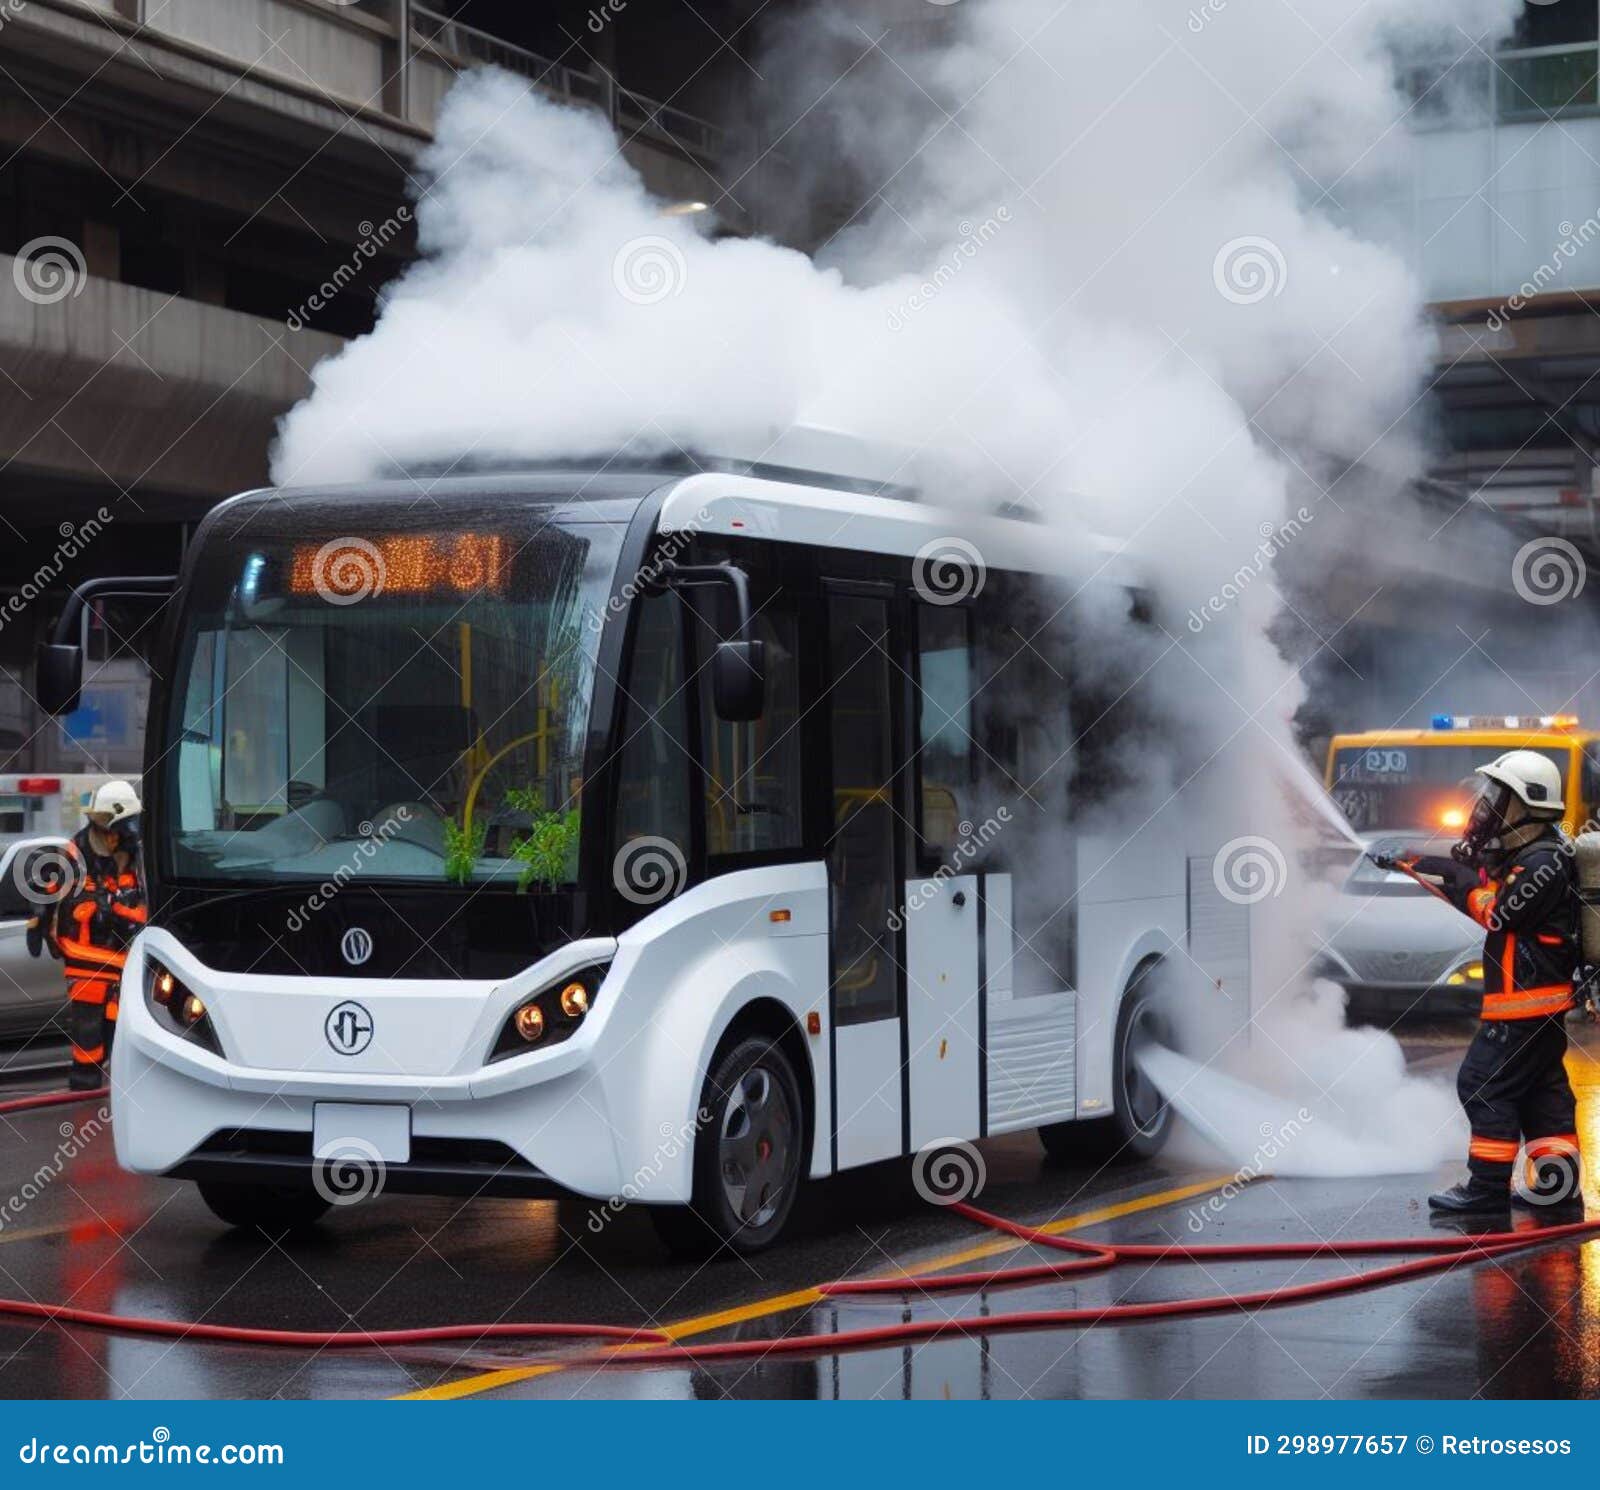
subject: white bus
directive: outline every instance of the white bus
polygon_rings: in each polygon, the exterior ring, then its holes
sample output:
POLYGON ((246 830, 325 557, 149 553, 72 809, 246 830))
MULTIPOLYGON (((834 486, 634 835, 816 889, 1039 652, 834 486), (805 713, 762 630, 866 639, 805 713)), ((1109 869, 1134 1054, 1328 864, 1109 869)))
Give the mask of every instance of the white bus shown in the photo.
MULTIPOLYGON (((1052 1154, 1149 1156, 1167 1136, 1169 1112, 1129 1055, 1152 1012, 1144 978, 1163 958, 1196 966, 1248 1008, 1248 910, 1218 893, 1211 854, 1187 844, 1171 810, 1100 841, 1080 834, 1071 780, 1093 770, 1075 726, 1112 701, 1077 697, 1070 679, 1086 596, 1097 589, 1127 616, 1135 594, 1111 568, 1077 597, 1059 575, 1102 567, 1027 520, 977 520, 799 472, 585 470, 245 493, 210 514, 188 552, 152 703, 144 791, 151 922, 130 951, 112 1067, 117 1155, 131 1171, 189 1178, 225 1223, 308 1224, 329 1204, 337 1160, 370 1164, 390 1192, 577 1197, 648 1205, 669 1244, 755 1251, 781 1235, 802 1182, 957 1141, 1037 1127, 1052 1154)), ((70 707, 79 658, 62 644, 40 657, 41 692, 70 707)))

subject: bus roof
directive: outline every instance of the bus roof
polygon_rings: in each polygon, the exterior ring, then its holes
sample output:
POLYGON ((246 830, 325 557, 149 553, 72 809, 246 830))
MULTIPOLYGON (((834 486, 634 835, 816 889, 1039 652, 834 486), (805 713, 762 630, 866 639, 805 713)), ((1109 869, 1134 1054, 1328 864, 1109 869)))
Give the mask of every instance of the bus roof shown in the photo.
POLYGON ((656 527, 663 533, 711 533, 924 559, 931 564, 964 561, 978 569, 1021 572, 1139 587, 1147 583, 1133 556, 1114 540, 1058 525, 943 506, 914 498, 904 489, 857 490, 851 478, 806 472, 785 473, 786 479, 745 470, 672 470, 670 461, 632 465, 620 462, 615 466, 573 464, 538 469, 477 471, 442 475, 419 472, 360 483, 263 489, 242 493, 213 509, 212 518, 222 523, 240 507, 290 505, 364 508, 392 503, 402 512, 425 497, 440 507, 450 502, 549 501, 566 508, 570 517, 616 517, 620 503, 638 504, 650 492, 665 489, 656 527))
POLYGON ((936 506, 927 502, 725 472, 705 472, 682 478, 665 496, 657 523, 661 532, 696 532, 749 537, 906 557, 956 558, 965 544, 973 550, 965 558, 988 569, 1067 576, 1093 571, 1110 581, 1133 585, 1142 583, 1132 559, 1119 543, 1086 532, 1074 533, 1055 525, 936 506))

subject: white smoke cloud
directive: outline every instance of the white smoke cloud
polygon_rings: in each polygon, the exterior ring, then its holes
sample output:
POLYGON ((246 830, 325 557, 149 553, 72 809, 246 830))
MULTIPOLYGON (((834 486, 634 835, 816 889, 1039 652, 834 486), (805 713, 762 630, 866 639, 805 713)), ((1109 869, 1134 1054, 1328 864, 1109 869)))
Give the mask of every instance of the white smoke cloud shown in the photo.
MULTIPOLYGON (((492 457, 540 460, 688 450, 758 459, 785 428, 811 423, 893 441, 919 453, 909 471, 949 502, 1023 496, 1053 520, 1125 536, 1145 555, 1171 617, 1203 607, 1275 527, 1351 464, 1396 487, 1422 466, 1410 416, 1433 355, 1419 285, 1398 256, 1345 227, 1344 200, 1392 166, 1407 105, 1394 89, 1391 43, 1426 41, 1453 56, 1510 24, 1519 0, 1297 0, 1292 4, 1172 0, 974 0, 949 17, 943 43, 896 51, 897 33, 878 39, 896 62, 839 74, 836 43, 873 51, 873 8, 854 5, 811 21, 816 46, 783 57, 790 84, 824 111, 853 171, 882 191, 815 259, 766 241, 708 240, 688 217, 663 217, 598 114, 565 108, 492 71, 466 78, 445 102, 418 216, 423 261, 388 290, 377 329, 315 369, 313 395, 285 419, 272 466, 280 484, 362 479, 394 465, 492 457)), ((1282 604, 1268 571, 1196 637, 1172 625, 1174 645, 1142 686, 1181 727, 1191 759, 1225 746, 1268 763, 1289 753, 1301 685, 1265 635, 1282 604)), ((1292 987, 1307 959, 1308 923, 1283 900, 1263 942, 1258 991, 1292 987)), ((1265 791, 1230 806, 1236 832, 1296 833, 1265 791)), ((802 195, 836 163, 796 160, 783 174, 802 195)), ((1150 780, 1181 782, 1185 772, 1166 757, 1149 762, 1150 780)))

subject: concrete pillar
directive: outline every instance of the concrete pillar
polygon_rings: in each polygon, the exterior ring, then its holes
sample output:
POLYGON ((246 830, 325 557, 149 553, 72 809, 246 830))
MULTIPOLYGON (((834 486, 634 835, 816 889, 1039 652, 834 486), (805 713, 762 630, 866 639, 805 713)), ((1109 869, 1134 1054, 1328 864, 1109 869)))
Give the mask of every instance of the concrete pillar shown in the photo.
POLYGON ((411 116, 412 0, 390 0, 390 19, 393 35, 385 50, 385 84, 383 94, 383 107, 387 113, 409 121, 411 116))

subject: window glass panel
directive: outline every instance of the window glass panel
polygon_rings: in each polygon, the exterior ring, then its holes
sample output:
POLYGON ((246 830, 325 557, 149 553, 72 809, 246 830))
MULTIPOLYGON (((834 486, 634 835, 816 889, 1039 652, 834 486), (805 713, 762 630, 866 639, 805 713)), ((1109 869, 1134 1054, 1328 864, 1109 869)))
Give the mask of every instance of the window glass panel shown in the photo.
POLYGON ((836 1019, 841 1025, 894 1017, 898 1013, 897 932, 891 925, 899 902, 895 881, 895 834, 899 825, 893 804, 892 673, 886 646, 887 612, 882 600, 837 596, 829 605, 830 719, 833 764, 834 818, 828 848, 832 901, 836 1019))
POLYGON ((675 594, 663 593, 640 600, 634 649, 628 680, 623 741, 620 751, 614 865, 623 895, 649 905, 682 887, 689 848, 689 755, 687 745, 687 691, 684 684, 678 620, 680 603, 675 594))
POLYGON ((153 830, 169 834, 175 872, 210 884, 358 875, 530 891, 574 882, 583 762, 596 652, 622 534, 614 524, 554 521, 548 507, 461 509, 457 527, 408 529, 389 511, 334 513, 368 537, 331 537, 286 503, 270 512, 244 515, 238 533, 220 532, 194 582, 167 729, 178 738, 161 754, 175 815, 153 830))
POLYGON ((918 606, 918 773, 922 787, 918 830, 924 856, 935 861, 943 858, 969 833, 974 819, 974 749, 972 737, 972 669, 968 610, 923 604, 918 606))
POLYGON ((699 626, 700 696, 706 777, 707 852, 711 855, 766 852, 797 848, 802 844, 801 745, 796 615, 778 599, 764 602, 758 592, 753 599, 755 636, 765 643, 766 703, 760 720, 740 724, 718 718, 714 709, 711 660, 717 638, 703 622, 699 626))
POLYGON ((1523 6, 1523 13, 1508 44, 1513 47, 1542 47, 1578 42, 1595 42, 1600 36, 1600 7, 1592 0, 1563 0, 1553 5, 1547 0, 1531 0, 1523 6))
POLYGON ((984 818, 1006 804, 1010 819, 989 847, 988 860, 1013 874, 1014 991, 1017 997, 1061 992, 1074 986, 1078 911, 1074 787, 1083 785, 1085 769, 1096 775, 1091 743, 1107 726, 1095 723, 1105 704, 1087 697, 1072 668, 1072 614, 1059 597, 1035 581, 1009 581, 1001 577, 987 585, 979 603, 977 623, 981 686, 975 701, 978 734, 984 748, 978 759, 980 806, 975 816, 984 818))

